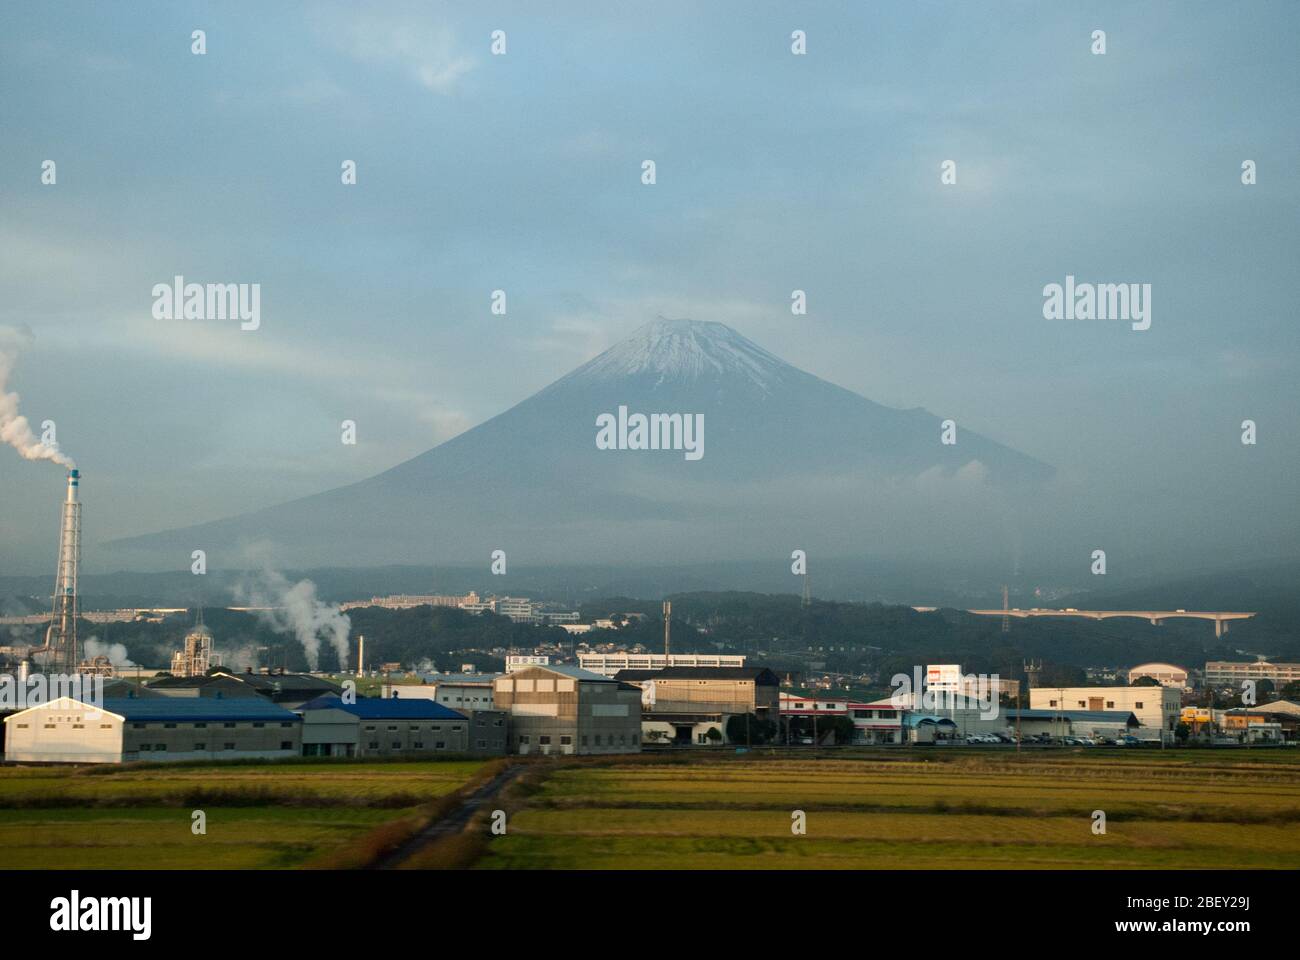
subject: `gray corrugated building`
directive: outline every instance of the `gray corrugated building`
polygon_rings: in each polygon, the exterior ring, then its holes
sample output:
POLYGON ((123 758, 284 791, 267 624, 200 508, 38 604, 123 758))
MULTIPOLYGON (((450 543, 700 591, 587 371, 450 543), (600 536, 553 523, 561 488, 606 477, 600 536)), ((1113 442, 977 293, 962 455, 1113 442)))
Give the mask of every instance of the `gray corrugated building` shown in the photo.
POLYGON ((572 666, 536 665, 494 679, 494 706, 510 713, 509 752, 523 754, 598 754, 639 752, 641 748, 641 691, 635 686, 572 666))
POLYGON ((303 719, 303 754, 307 756, 390 756, 465 753, 500 755, 506 752, 507 716, 503 711, 480 711, 464 714, 425 698, 359 698, 348 704, 336 695, 315 698, 297 708, 303 719))

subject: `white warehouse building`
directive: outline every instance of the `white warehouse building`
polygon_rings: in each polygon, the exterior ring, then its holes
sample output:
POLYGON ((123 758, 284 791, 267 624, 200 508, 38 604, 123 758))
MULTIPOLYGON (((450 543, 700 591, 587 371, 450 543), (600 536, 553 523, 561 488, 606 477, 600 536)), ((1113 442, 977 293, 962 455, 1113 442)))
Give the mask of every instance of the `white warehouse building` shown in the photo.
POLYGON ((1030 707, 1034 710, 1041 710, 1126 712, 1134 714, 1141 725, 1133 734, 1141 739, 1160 739, 1172 743, 1182 708, 1182 694, 1179 689, 1167 686, 1109 686, 1105 687, 1035 688, 1030 690, 1030 707))

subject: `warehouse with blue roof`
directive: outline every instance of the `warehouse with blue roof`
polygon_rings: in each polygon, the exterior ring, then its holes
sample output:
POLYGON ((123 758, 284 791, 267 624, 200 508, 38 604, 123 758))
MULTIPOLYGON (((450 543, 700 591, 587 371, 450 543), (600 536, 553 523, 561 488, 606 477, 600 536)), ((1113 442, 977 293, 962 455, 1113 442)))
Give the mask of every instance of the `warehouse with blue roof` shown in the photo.
POLYGON ((459 753, 501 755, 506 751, 507 714, 496 710, 455 711, 431 699, 371 698, 356 697, 346 700, 336 695, 326 695, 309 701, 296 708, 302 719, 302 751, 305 756, 366 757, 435 755, 459 753))
POLYGON ((65 696, 5 717, 5 760, 12 762, 118 763, 140 760, 164 761, 255 758, 274 759, 296 756, 301 752, 302 721, 298 715, 261 698, 212 698, 178 699, 158 697, 107 698, 97 703, 65 696))

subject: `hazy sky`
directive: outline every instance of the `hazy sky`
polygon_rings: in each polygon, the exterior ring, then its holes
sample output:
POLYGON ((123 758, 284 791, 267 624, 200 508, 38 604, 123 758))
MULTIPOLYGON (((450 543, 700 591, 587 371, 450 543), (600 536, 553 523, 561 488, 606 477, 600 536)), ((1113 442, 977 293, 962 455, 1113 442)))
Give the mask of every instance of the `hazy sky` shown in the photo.
MULTIPOLYGON (((32 422, 50 419, 83 471, 88 543, 237 514, 375 474, 511 406, 658 314, 724 322, 796 365, 884 404, 924 407, 1052 464, 1079 486, 1149 500, 1162 528, 1199 524, 1211 543, 1224 531, 1251 529, 1250 543, 1222 541, 1225 552, 1293 548, 1300 435, 1297 311, 1300 164, 1300 8, 1295 4, 1067 4, 744 3, 524 4, 3 4, 0 16, 0 324, 27 324, 36 336, 11 382, 32 422), (1083 281, 1152 283, 1152 328, 1137 333, 1122 321, 1044 321, 1041 288, 1069 274, 1083 281), (179 274, 198 282, 260 282, 262 329, 244 333, 236 321, 155 321, 150 288, 179 274), (1242 419, 1258 421, 1259 445, 1241 447, 1242 419), (790 315, 793 288, 808 291, 809 315, 790 315), (508 291, 508 316, 488 312, 493 289, 508 291), (358 421, 359 444, 339 443, 341 420, 358 421), (940 162, 956 160, 958 184, 940 185, 940 162), (341 161, 357 161, 358 185, 340 184, 341 161), (1242 160, 1257 161, 1258 185, 1240 184, 1242 160), (807 56, 790 54, 793 29, 807 31, 807 56), (642 160, 657 161, 657 185, 640 184, 642 160), (494 29, 507 31, 507 55, 489 53, 494 29), (1092 30, 1106 30, 1107 54, 1090 54, 1092 30), (207 55, 191 54, 192 30, 206 30, 207 55), (57 185, 40 184, 44 160, 57 161, 57 185)), ((62 470, 0 448, 0 573, 53 572, 62 470)))

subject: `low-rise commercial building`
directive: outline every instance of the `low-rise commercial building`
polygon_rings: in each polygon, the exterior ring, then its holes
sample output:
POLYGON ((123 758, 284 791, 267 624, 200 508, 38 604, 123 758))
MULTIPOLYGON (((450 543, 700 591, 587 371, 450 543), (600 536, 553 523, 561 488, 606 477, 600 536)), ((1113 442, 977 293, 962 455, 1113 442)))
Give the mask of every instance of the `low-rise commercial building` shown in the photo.
POLYGON ((258 697, 228 699, 208 698, 107 698, 97 705, 67 696, 6 716, 5 759, 14 762, 118 763, 139 760, 164 761, 255 758, 274 759, 296 756, 300 752, 302 724, 298 715, 258 697))
POLYGON ((1284 711, 1272 711, 1269 704, 1256 707, 1227 710, 1220 714, 1219 723, 1221 732, 1227 736, 1252 742, 1275 742, 1294 741, 1300 731, 1300 716, 1284 711))
POLYGON ((641 691, 635 686, 575 667, 537 664, 494 679, 494 705, 509 714, 509 752, 523 754, 590 754, 639 752, 641 748, 641 691))
POLYGON ((1207 707, 1187 706, 1181 709, 1179 722, 1186 725, 1191 736, 1198 737, 1214 733, 1216 728, 1215 711, 1207 707))
POLYGON ((805 697, 784 692, 780 694, 781 715, 788 728, 793 721, 802 732, 810 728, 808 723, 798 725, 799 717, 846 717, 852 720, 854 727, 854 743, 876 745, 904 743, 907 739, 907 729, 904 724, 905 710, 889 701, 865 703, 848 700, 805 697))

